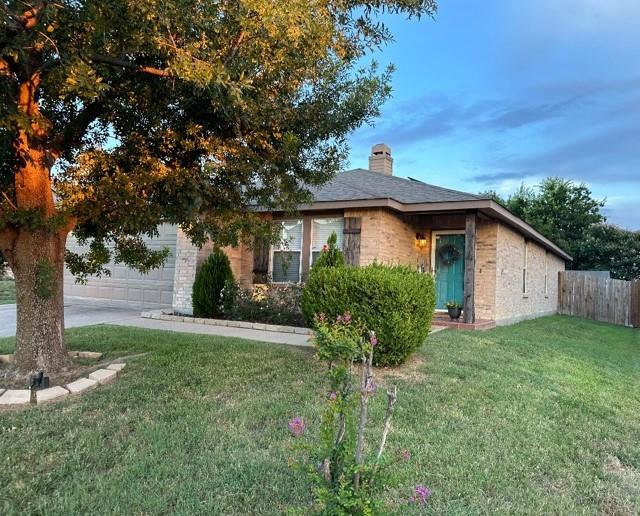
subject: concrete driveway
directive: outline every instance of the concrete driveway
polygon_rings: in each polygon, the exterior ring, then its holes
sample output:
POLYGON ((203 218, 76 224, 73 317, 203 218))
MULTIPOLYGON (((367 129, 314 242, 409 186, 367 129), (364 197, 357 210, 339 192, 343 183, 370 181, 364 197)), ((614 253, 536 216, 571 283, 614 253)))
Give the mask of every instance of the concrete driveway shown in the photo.
MULTIPOLYGON (((70 297, 65 299, 65 328, 103 324, 109 324, 167 331, 234 337, 257 341, 302 346, 309 346, 308 335, 275 332, 251 329, 197 324, 182 322, 176 322, 142 318, 141 313, 144 308, 119 304, 103 300, 70 297)), ((16 329, 16 305, 0 305, 0 338, 14 336, 16 329)))
MULTIPOLYGON (((67 328, 107 323, 122 323, 126 321, 134 322, 140 318, 141 308, 137 308, 124 305, 120 306, 101 301, 77 298, 65 298, 65 325, 67 328)), ((0 337, 9 337, 15 335, 16 327, 16 307, 14 303, 10 305, 0 305, 0 337)))

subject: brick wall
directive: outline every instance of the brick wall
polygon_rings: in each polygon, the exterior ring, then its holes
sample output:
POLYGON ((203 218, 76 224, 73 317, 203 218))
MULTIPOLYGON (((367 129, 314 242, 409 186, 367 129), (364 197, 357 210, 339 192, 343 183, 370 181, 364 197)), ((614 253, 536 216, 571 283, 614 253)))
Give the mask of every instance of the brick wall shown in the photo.
POLYGON ((189 239, 180 228, 177 229, 176 252, 173 298, 172 308, 176 312, 187 314, 192 314, 192 289, 196 271, 199 249, 193 245, 189 239))
MULTIPOLYGON (((213 250, 213 244, 209 242, 199 248, 193 245, 182 231, 178 228, 176 247, 176 256, 172 307, 174 311, 186 314, 192 314, 192 289, 198 267, 206 260, 213 250)), ((244 287, 251 287, 253 272, 253 251, 244 245, 236 247, 227 247, 223 249, 229 258, 232 271, 236 280, 244 287)))
POLYGON ((253 281, 253 251, 244 244, 241 244, 236 247, 227 247, 223 249, 229 258, 233 274, 235 279, 242 287, 247 288, 251 286, 253 281))
POLYGON ((361 217, 361 232, 360 265, 367 265, 375 262, 387 264, 400 264, 412 267, 417 267, 419 254, 426 254, 425 250, 420 250, 416 247, 415 240, 417 229, 410 221, 388 210, 380 208, 373 209, 348 209, 344 211, 344 217, 361 217))
POLYGON ((563 260, 534 242, 527 240, 527 292, 523 294, 522 283, 522 271, 525 253, 525 237, 503 224, 498 224, 496 275, 496 304, 495 319, 498 324, 507 324, 521 320, 556 313, 557 307, 558 272, 565 269, 565 264, 563 260), (545 260, 546 263, 547 288, 545 293, 545 260))
POLYGON ((478 217, 476 229, 476 257, 475 280, 474 295, 475 293, 475 314, 477 319, 492 320, 495 318, 496 306, 496 271, 497 249, 498 223, 478 217))

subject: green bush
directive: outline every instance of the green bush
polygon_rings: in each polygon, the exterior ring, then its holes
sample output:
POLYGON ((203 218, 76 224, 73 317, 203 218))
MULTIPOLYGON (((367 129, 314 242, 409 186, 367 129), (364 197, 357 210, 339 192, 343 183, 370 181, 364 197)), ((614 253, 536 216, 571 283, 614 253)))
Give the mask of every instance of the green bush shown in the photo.
POLYGON ((216 248, 204 263, 198 269, 193 286, 192 297, 193 314, 197 317, 213 317, 218 316, 226 310, 230 309, 233 302, 233 293, 225 294, 234 283, 234 278, 228 257, 221 249, 216 248))
POLYGON ((376 365, 396 365, 405 361, 423 342, 428 335, 435 306, 435 285, 432 275, 414 272, 407 267, 374 264, 366 267, 345 267, 313 269, 305 286, 302 298, 302 310, 308 324, 313 325, 314 314, 323 314, 332 319, 348 311, 369 330, 375 331, 378 338, 375 357, 376 365))
POLYGON ((297 284, 274 285, 270 283, 265 284, 258 284, 248 289, 235 285, 233 305, 230 310, 225 312, 224 317, 228 319, 279 325, 304 327, 305 323, 300 306, 300 301, 303 289, 297 284))

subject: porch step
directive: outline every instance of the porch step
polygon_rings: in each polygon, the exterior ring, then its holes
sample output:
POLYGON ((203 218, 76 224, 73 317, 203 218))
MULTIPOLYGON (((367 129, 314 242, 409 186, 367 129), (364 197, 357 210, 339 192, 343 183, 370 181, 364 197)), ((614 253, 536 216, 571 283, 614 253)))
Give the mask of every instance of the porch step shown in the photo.
POLYGON ((466 323, 459 321, 451 320, 447 314, 436 314, 434 317, 432 322, 433 326, 443 326, 449 328, 461 330, 488 330, 496 327, 495 321, 491 320, 477 320, 473 323, 466 323))

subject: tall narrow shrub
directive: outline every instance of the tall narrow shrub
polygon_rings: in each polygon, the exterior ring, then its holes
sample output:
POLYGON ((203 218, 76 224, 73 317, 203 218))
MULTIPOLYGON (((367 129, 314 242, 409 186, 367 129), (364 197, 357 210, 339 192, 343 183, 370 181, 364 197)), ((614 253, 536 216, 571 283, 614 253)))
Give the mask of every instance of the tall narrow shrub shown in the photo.
POLYGON ((234 283, 234 277, 228 257, 220 248, 216 248, 198 270, 196 276, 193 287, 192 296, 193 314, 197 317, 214 317, 220 315, 226 309, 230 309, 231 298, 224 295, 225 289, 234 283))
POLYGON ((342 252, 337 245, 337 236, 334 230, 329 237, 326 244, 322 248, 320 255, 315 261, 313 265, 314 268, 327 267, 337 267, 344 266, 344 257, 342 252))

